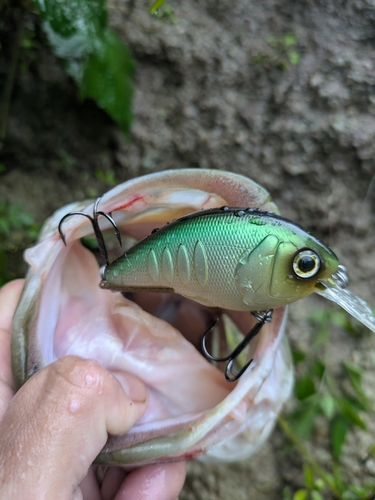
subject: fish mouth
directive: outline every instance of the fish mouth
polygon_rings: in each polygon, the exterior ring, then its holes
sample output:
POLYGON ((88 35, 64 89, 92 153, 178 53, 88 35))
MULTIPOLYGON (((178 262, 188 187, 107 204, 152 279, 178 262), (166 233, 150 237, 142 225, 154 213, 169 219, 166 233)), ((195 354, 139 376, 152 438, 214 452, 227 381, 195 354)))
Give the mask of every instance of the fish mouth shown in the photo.
MULTIPOLYGON (((253 358, 251 365, 236 383, 228 383, 222 374, 226 364, 213 365, 203 357, 200 346, 202 336, 214 319, 221 318, 208 343, 213 354, 221 356, 231 348, 231 342, 249 332, 256 320, 247 312, 235 312, 206 307, 174 294, 136 293, 124 296, 99 287, 100 276, 99 265, 91 252, 82 246, 80 238, 92 234, 90 225, 76 217, 67 231, 68 247, 64 247, 56 231, 59 218, 70 210, 65 209, 48 222, 39 245, 28 251, 27 258, 31 266, 14 324, 13 353, 24 344, 23 355, 17 357, 15 364, 22 364, 21 384, 38 369, 65 355, 72 354, 96 360, 110 371, 122 371, 138 376, 148 389, 148 407, 144 415, 126 435, 110 437, 96 463, 135 465, 191 458, 203 454, 217 461, 243 458, 252 454, 268 436, 283 403, 290 394, 292 386, 292 365, 284 333, 287 308, 275 309, 272 322, 265 325, 250 345, 243 361, 253 358), (20 335, 20 331, 27 332, 27 345, 20 335)), ((177 205, 158 198, 158 204, 145 203, 145 184, 140 206, 129 215, 129 197, 118 191, 107 196, 101 209, 112 213, 123 234, 140 239, 160 224, 203 207, 231 204, 226 197, 198 190, 190 188, 188 205, 185 200, 177 205)), ((155 197, 155 181, 150 189, 155 197)))

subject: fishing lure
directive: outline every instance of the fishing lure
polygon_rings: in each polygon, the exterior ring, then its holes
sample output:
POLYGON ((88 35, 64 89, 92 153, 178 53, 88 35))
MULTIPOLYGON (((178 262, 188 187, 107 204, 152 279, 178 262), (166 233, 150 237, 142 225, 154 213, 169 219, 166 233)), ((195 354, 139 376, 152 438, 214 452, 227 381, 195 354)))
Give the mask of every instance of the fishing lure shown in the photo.
MULTIPOLYGON (((175 220, 152 233, 134 246, 121 257, 109 264, 103 238, 98 238, 102 254, 107 263, 101 270, 101 288, 129 292, 174 292, 205 305, 237 311, 251 311, 258 321, 233 352, 227 356, 219 358, 210 354, 206 345, 208 333, 212 330, 214 323, 202 336, 202 349, 207 358, 217 362, 228 361, 224 376, 229 381, 236 381, 253 361, 248 361, 237 374, 232 370, 235 360, 266 322, 271 321, 273 308, 284 306, 315 292, 331 298, 327 288, 332 281, 342 289, 347 285, 346 274, 332 250, 294 223, 273 213, 251 208, 220 207, 193 213, 175 220)), ((99 215, 105 216, 115 226, 109 215, 97 211, 99 200, 97 200, 91 220, 96 235, 101 235, 97 221, 99 215)), ((76 213, 67 214, 61 221, 59 227, 60 235, 64 239, 61 227, 63 220, 76 213)))
POLYGON ((296 224, 273 213, 250 208, 246 209, 224 207, 197 212, 179 219, 148 236, 120 258, 103 269, 101 287, 106 288, 125 290, 173 291, 206 305, 223 307, 228 309, 257 311, 287 305, 314 292, 336 303, 375 333, 375 318, 368 304, 347 289, 349 282, 345 266, 340 265, 333 251, 296 224))
POLYGON ((338 260, 332 251, 297 225, 273 213, 252 209, 223 207, 193 213, 176 220, 151 234, 133 247, 121 257, 103 269, 100 287, 126 291, 175 292, 205 305, 240 311, 261 311, 291 303, 319 289, 320 281, 330 278, 338 267, 338 260))

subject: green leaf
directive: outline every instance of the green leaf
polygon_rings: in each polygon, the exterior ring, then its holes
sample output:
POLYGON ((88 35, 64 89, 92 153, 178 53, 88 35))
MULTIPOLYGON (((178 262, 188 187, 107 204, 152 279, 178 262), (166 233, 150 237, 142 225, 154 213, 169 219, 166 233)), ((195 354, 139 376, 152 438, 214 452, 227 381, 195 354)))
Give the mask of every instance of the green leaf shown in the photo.
POLYGON ((308 319, 312 322, 318 325, 321 325, 326 323, 327 321, 327 313, 326 309, 316 309, 309 315, 308 319))
POLYGON ((317 491, 315 490, 311 492, 311 500, 324 500, 323 496, 317 491))
MULTIPOLYGON (((221 317, 223 324, 225 338, 229 353, 236 348, 243 337, 243 335, 241 331, 238 327, 228 315, 224 313, 221 317)), ((239 370, 246 362, 246 356, 245 352, 240 353, 236 359, 235 368, 239 370)))
POLYGON ((345 360, 342 363, 342 365, 349 375, 353 377, 357 382, 357 383, 361 383, 361 380, 363 372, 361 368, 357 365, 349 361, 345 360))
POLYGON ((335 488, 337 489, 337 481, 333 474, 327 473, 325 473, 324 478, 325 483, 332 489, 335 488))
POLYGON ((271 46, 275 46, 277 43, 277 39, 276 37, 272 35, 268 35, 266 38, 266 40, 271 46))
POLYGON ((353 406, 351 402, 347 398, 343 397, 336 400, 339 408, 340 413, 352 424, 362 429, 366 431, 367 427, 365 423, 358 414, 358 412, 353 406))
POLYGON ((324 309, 316 309, 308 318, 315 327, 316 331, 313 337, 313 347, 315 348, 320 346, 326 344, 329 336, 329 313, 324 309))
POLYGON ((295 35, 291 34, 290 35, 286 35, 284 38, 284 45, 287 47, 295 45, 297 42, 297 38, 295 35))
POLYGON ((352 408, 358 412, 364 412, 369 411, 369 406, 365 404, 365 406, 360 399, 354 396, 345 394, 345 398, 352 408))
POLYGON ((348 376, 352 387, 359 399, 364 409, 369 410, 371 407, 371 403, 369 399, 364 392, 362 388, 362 370, 356 365, 348 361, 343 361, 342 365, 348 376))
POLYGON ((330 320, 332 324, 347 331, 353 331, 353 327, 350 322, 350 316, 345 312, 341 310, 332 310, 330 316, 330 320))
POLYGON ((29 226, 33 224, 34 222, 34 220, 32 216, 31 215, 24 212, 19 212, 18 214, 18 218, 19 224, 25 226, 29 226))
POLYGON ((337 416, 332 422, 330 429, 330 437, 333 457, 336 461, 340 458, 343 444, 348 430, 348 423, 347 419, 341 416, 337 416))
POLYGON ((43 22, 43 28, 56 55, 63 59, 65 68, 69 75, 73 77, 79 88, 79 94, 82 99, 91 98, 116 121, 124 133, 128 132, 132 116, 131 111, 133 62, 127 49, 116 34, 106 26, 107 22, 107 13, 105 7, 105 0, 34 0, 34 5, 38 6, 43 22))
POLYGON ((316 377, 320 380, 321 380, 325 372, 325 364, 321 361, 318 359, 313 360, 312 371, 316 377))
POLYGON ((298 409, 290 416, 290 424, 295 435, 302 439, 307 439, 310 437, 316 417, 320 414, 320 410, 317 399, 315 396, 303 401, 300 405, 298 409))
POLYGON ((162 7, 165 2, 165 0, 156 0, 153 4, 150 9, 150 13, 152 14, 156 14, 158 10, 162 7))
POLYGON ((282 500, 293 500, 292 495, 292 493, 290 487, 287 486, 283 488, 282 496, 282 500))
POLYGON ((347 487, 342 476, 340 466, 338 462, 333 462, 332 465, 332 469, 333 475, 331 476, 334 482, 334 485, 338 491, 344 491, 347 487))
POLYGON ((319 402, 321 408, 323 412, 330 421, 335 414, 336 406, 335 400, 330 394, 326 393, 321 395, 319 402))
POLYGON ((103 182, 104 182, 110 186, 114 186, 118 183, 116 179, 115 174, 112 170, 106 171, 98 169, 95 173, 95 177, 99 180, 103 182))
POLYGON ((296 382, 295 387, 295 391, 296 397, 300 400, 302 400, 311 396, 316 393, 314 381, 312 379, 308 374, 305 374, 297 379, 296 382))
POLYGON ((352 485, 348 485, 346 489, 342 495, 342 500, 366 500, 375 498, 375 491, 374 484, 366 484, 362 486, 364 487, 352 485))
POLYGON ((314 478, 313 473, 309 465, 305 464, 303 466, 305 481, 306 486, 310 489, 313 489, 314 487, 314 478))
POLYGON ((105 7, 105 0, 33 0, 34 4, 41 13, 44 20, 55 33, 65 38, 70 38, 78 34, 82 34, 86 38, 97 35, 99 29, 105 26, 107 19, 107 13, 105 7))
POLYGON ((84 247, 89 249, 92 250, 98 250, 99 248, 99 246, 96 238, 87 236, 88 237, 82 237, 80 241, 84 247))
POLYGON ((4 219, 0 218, 0 235, 1 235, 4 237, 10 236, 9 235, 10 230, 8 221, 4 219))
POLYGON ((295 492, 293 496, 293 500, 307 500, 308 498, 308 491, 305 489, 300 489, 295 492))
POLYGON ((294 365, 296 365, 305 360, 306 358, 306 353, 305 353, 302 351, 296 350, 292 350, 292 356, 294 365))
POLYGON ((289 51, 288 53, 288 57, 290 62, 292 65, 298 65, 301 59, 301 55, 299 52, 295 51, 289 51))
POLYGON ((324 490, 326 486, 324 480, 321 478, 317 478, 314 483, 314 486, 315 490, 321 491, 324 490))
POLYGON ((92 98, 101 107, 117 122, 124 133, 128 133, 132 117, 131 109, 132 89, 132 84, 131 79, 134 67, 133 62, 128 51, 122 43, 118 36, 112 30, 106 29, 100 39, 101 45, 100 49, 91 55, 84 69, 82 81, 80 87, 80 94, 81 98, 92 98))
POLYGON ((176 23, 177 22, 177 18, 172 7, 168 6, 164 6, 166 7, 162 7, 155 11, 153 15, 158 18, 166 21, 172 24, 176 23))
POLYGON ((313 335, 313 348, 316 348, 321 346, 327 344, 329 337, 329 329, 327 323, 320 325, 316 332, 313 335))

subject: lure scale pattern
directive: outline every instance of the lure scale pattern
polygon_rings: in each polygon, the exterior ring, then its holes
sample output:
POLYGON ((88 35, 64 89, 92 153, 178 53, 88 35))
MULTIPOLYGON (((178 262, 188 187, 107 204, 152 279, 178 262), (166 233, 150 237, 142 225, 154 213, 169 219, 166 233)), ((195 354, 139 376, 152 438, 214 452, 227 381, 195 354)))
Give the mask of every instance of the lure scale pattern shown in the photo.
POLYGON ((317 278, 302 282, 293 276, 292 263, 294 255, 302 248, 311 248, 320 255, 323 263, 322 273, 329 268, 329 276, 336 269, 337 261, 333 253, 317 240, 293 223, 274 214, 250 209, 225 208, 197 212, 181 218, 157 230, 133 247, 122 257, 106 267, 101 287, 126 291, 173 291, 208 306, 215 306, 235 310, 252 310, 284 305, 312 292, 311 287, 315 285, 317 278))

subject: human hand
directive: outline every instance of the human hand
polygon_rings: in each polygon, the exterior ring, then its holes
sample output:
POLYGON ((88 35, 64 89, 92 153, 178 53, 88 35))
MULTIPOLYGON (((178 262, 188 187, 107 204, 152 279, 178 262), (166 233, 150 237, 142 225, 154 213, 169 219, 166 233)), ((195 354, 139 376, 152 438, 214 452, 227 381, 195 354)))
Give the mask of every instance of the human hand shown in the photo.
POLYGON ((119 467, 104 468, 90 465, 106 442, 108 434, 124 434, 143 415, 147 405, 147 393, 144 384, 135 376, 124 373, 112 374, 95 362, 74 356, 66 356, 40 370, 15 394, 11 373, 10 340, 12 319, 23 285, 22 279, 5 285, 0 291, 0 498, 5 500, 17 498, 27 499, 96 500, 176 500, 185 480, 185 467, 184 462, 140 467, 128 472, 119 467))

